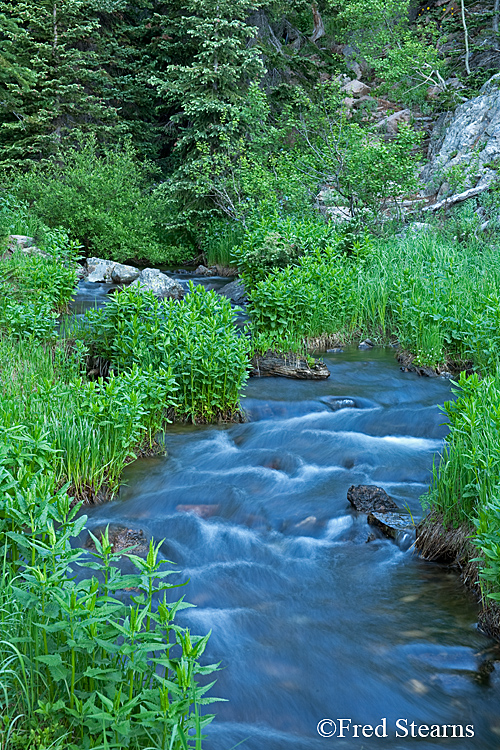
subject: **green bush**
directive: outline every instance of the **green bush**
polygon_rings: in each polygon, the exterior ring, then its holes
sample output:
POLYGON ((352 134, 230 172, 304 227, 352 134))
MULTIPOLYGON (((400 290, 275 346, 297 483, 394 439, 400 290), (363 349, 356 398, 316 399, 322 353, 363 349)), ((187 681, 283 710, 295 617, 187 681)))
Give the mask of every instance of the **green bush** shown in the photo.
POLYGON ((319 216, 302 218, 275 214, 258 216, 251 223, 241 243, 232 249, 231 256, 247 286, 252 287, 260 280, 264 279, 269 272, 275 269, 282 269, 290 265, 297 265, 301 256, 310 251, 323 250, 333 243, 334 227, 319 216))
POLYGON ((153 191, 153 181, 158 172, 150 163, 139 162, 131 145, 116 149, 108 148, 100 156, 95 139, 89 139, 65 151, 64 161, 45 161, 35 165, 29 173, 17 176, 11 186, 17 197, 31 205, 33 213, 51 228, 64 226, 72 237, 83 245, 88 254, 120 261, 132 258, 156 259, 162 256, 162 249, 166 242, 162 232, 163 208, 153 191))
POLYGON ((136 365, 142 368, 152 367, 155 371, 160 367, 170 368, 178 388, 176 395, 178 414, 193 419, 211 420, 219 416, 231 417, 239 408, 239 392, 247 377, 248 361, 248 342, 244 336, 238 336, 233 323, 235 315, 228 300, 201 286, 195 287, 191 285, 190 292, 182 301, 168 299, 160 301, 151 293, 132 287, 112 296, 105 308, 86 313, 87 322, 80 333, 88 342, 93 353, 106 359, 117 372, 124 372, 136 365))

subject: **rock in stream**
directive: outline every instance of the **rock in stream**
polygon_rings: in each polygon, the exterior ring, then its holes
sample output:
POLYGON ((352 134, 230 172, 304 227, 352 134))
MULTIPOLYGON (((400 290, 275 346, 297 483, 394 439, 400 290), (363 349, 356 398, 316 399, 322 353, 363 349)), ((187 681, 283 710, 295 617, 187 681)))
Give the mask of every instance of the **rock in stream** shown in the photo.
POLYGON ((330 378, 330 372, 325 364, 315 359, 314 364, 309 364, 308 360, 293 354, 284 355, 271 352, 265 354, 261 355, 255 355, 252 359, 252 369, 250 373, 250 377, 264 377, 279 376, 288 378, 312 380, 320 380, 330 378))

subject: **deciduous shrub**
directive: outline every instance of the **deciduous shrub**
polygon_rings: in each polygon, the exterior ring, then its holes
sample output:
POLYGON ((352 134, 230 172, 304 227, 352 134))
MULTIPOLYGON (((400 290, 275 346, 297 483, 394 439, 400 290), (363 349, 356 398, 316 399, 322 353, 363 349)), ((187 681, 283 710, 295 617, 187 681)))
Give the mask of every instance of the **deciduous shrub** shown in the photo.
POLYGON ((130 145, 120 148, 107 148, 100 154, 95 140, 91 138, 65 151, 64 161, 45 161, 35 165, 26 175, 18 175, 11 187, 17 196, 31 205, 33 213, 50 227, 65 227, 72 237, 83 245, 88 254, 120 261, 130 258, 150 258, 160 262, 168 262, 168 258, 162 258, 162 247, 169 244, 162 232, 163 210, 154 193, 153 184, 157 171, 151 164, 139 161, 130 145))

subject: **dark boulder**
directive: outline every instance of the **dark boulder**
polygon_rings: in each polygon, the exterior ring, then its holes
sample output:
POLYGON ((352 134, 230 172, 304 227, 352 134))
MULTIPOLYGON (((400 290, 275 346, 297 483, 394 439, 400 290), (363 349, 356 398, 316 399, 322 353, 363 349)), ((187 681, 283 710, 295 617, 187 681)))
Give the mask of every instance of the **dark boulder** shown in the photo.
MULTIPOLYGON (((112 553, 118 553, 127 550, 131 553, 139 555, 147 552, 148 548, 148 541, 143 529, 131 529, 125 526, 118 524, 109 525, 108 536, 109 541, 112 546, 112 553)), ((93 535, 101 542, 106 530, 106 526, 100 526, 91 530, 93 535)), ((96 547, 93 538, 89 535, 85 543, 85 548, 95 551, 96 547)))
POLYGON ((239 305, 246 304, 248 301, 245 288, 243 282, 238 279, 226 284, 218 290, 218 294, 226 297, 236 304, 239 305))
POLYGON ((356 511, 366 513, 386 513, 400 510, 394 501, 383 489, 373 485, 360 485, 356 486, 352 485, 348 490, 347 494, 347 498, 349 502, 356 511))

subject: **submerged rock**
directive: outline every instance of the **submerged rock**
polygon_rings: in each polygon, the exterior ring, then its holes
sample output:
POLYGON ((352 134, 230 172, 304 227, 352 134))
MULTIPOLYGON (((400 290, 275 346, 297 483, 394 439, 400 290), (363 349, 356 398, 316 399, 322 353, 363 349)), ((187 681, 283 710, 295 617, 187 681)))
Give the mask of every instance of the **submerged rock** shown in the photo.
POLYGON ((412 517, 409 513, 399 511, 397 512, 372 512, 368 514, 367 520, 369 524, 378 527, 386 536, 397 540, 406 534, 410 534, 414 538, 415 526, 412 517))
POLYGON ((153 292, 157 297, 166 298, 181 299, 184 294, 183 288, 179 283, 157 269, 151 268, 146 268, 140 274, 139 278, 132 282, 131 286, 141 286, 142 289, 153 292))
POLYGON ((252 369, 250 372, 250 377, 263 377, 278 376, 296 379, 320 380, 330 378, 330 372, 325 364, 315 359, 313 364, 309 364, 308 360, 293 354, 283 355, 272 352, 268 352, 263 355, 255 355, 252 359, 252 369))
POLYGON ((176 506, 176 511, 180 512, 189 513, 196 515, 201 518, 206 519, 214 516, 218 514, 219 510, 219 504, 181 504, 176 506))
MULTIPOLYGON (((146 552, 148 548, 148 541, 143 529, 131 529, 125 526, 117 524, 111 524, 108 530, 108 538, 112 546, 113 553, 117 553, 132 547, 129 551, 133 554, 142 554, 146 552)), ((93 535, 100 541, 106 530, 106 526, 100 526, 91 530, 93 535)), ((85 548, 96 551, 95 543, 90 534, 85 543, 85 548)))
POLYGON ((395 502, 383 489, 373 485, 360 485, 356 486, 352 485, 347 492, 347 498, 352 507, 358 512, 369 513, 377 512, 380 513, 386 513, 400 510, 395 502))
POLYGON ((352 408, 357 408, 356 402, 350 398, 345 398, 333 396, 322 397, 321 402, 327 404, 333 411, 337 411, 341 409, 352 408))

